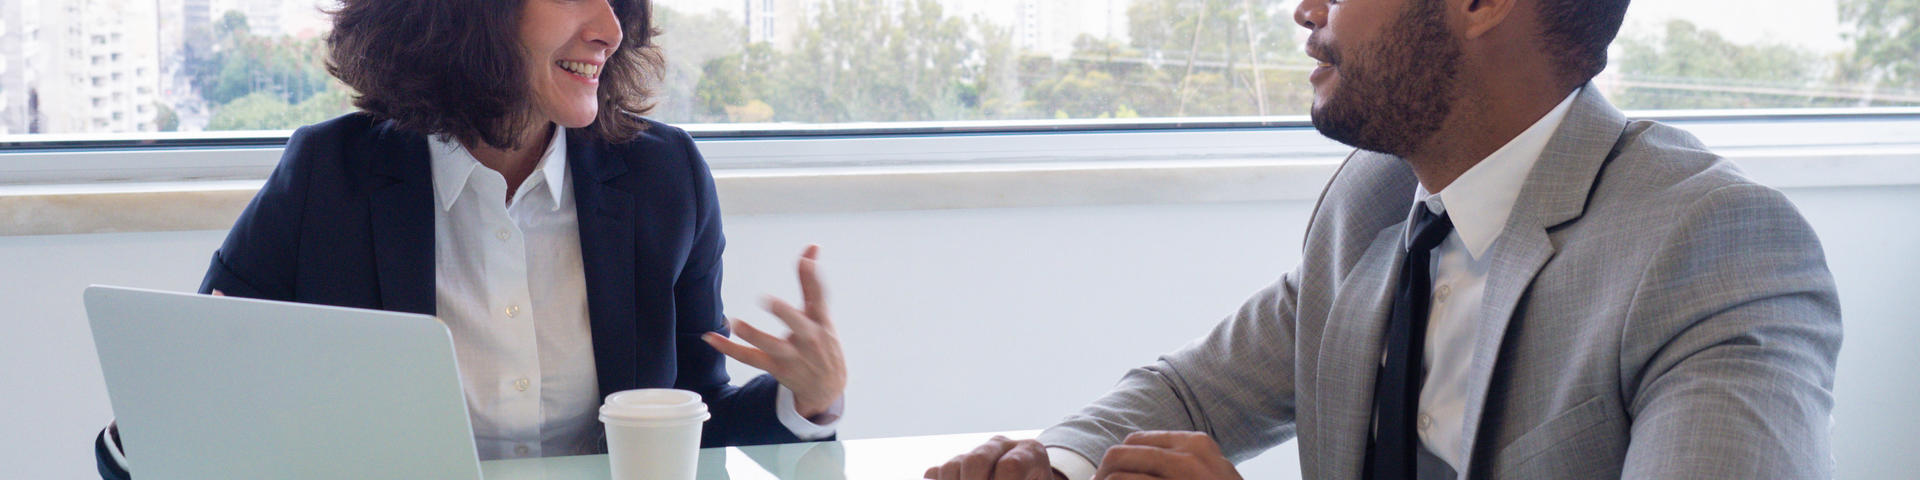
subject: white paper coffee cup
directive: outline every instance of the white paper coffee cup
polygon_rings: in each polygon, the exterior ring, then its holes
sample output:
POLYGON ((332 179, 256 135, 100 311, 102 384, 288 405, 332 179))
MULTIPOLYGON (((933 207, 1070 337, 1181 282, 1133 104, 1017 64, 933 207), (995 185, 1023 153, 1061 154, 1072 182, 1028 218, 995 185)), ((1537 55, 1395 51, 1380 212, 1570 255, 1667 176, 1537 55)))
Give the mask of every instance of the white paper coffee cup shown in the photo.
POLYGON ((702 423, 711 416, 697 393, 674 389, 640 389, 619 392, 609 396, 601 408, 599 418, 605 426, 611 473, 613 480, 695 480, 702 423))

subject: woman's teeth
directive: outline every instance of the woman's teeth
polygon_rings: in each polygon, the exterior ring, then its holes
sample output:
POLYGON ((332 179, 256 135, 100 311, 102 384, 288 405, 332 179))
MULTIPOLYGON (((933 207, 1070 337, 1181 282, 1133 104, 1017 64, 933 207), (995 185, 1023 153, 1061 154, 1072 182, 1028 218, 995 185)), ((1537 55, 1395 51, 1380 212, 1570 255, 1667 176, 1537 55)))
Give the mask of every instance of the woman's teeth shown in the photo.
POLYGON ((601 68, 600 66, 582 62, 566 61, 560 61, 556 64, 564 69, 587 78, 597 78, 601 68))

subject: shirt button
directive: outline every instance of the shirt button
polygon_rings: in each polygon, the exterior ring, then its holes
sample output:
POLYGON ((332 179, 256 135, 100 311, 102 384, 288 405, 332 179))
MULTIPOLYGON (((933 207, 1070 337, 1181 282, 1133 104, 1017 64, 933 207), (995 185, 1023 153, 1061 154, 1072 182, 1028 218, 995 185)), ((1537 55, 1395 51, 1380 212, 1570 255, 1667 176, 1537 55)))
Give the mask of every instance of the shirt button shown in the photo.
POLYGON ((496 237, 501 240, 507 240, 511 238, 510 232, 505 229, 501 229, 496 233, 496 237))
POLYGON ((1444 302, 1450 296, 1451 290, 1450 285, 1441 285, 1436 290, 1434 294, 1435 296, 1435 300, 1439 302, 1444 302))
POLYGON ((505 308, 506 315, 510 318, 516 317, 521 308, 516 305, 510 305, 505 308))
POLYGON ((516 456, 527 456, 530 452, 530 448, 524 445, 520 445, 515 447, 514 452, 516 456))
POLYGON ((514 381, 514 386, 516 390, 524 392, 530 388, 530 380, 526 378, 521 378, 514 381))
POLYGON ((1423 432, 1427 431, 1431 427, 1432 421, 1432 417, 1424 413, 1418 414, 1418 429, 1423 432))

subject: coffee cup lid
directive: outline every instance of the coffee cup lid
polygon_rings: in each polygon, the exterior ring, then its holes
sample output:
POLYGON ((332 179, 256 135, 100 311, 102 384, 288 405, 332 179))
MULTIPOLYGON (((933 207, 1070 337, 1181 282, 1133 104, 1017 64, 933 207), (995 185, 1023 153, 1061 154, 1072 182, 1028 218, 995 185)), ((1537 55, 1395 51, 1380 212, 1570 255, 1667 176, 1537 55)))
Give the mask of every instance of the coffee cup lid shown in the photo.
POLYGON ((707 407, 697 393, 676 389, 640 389, 619 392, 607 397, 600 410, 601 422, 629 424, 655 424, 701 422, 710 417, 707 407))

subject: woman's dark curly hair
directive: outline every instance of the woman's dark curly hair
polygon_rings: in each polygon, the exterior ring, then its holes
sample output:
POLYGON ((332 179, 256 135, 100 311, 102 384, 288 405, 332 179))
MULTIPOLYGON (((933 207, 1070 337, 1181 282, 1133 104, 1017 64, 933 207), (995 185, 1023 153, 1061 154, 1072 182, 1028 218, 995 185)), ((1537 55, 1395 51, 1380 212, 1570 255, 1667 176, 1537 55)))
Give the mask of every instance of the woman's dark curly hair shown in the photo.
MULTIPOLYGON (((518 148, 516 130, 526 124, 531 104, 524 58, 518 37, 521 6, 528 0, 344 0, 333 13, 333 29, 326 39, 330 48, 327 71, 358 92, 354 105, 377 118, 394 120, 400 128, 431 135, 448 135, 464 143, 484 142, 494 148, 518 148)), ((652 109, 652 82, 660 77, 665 62, 654 40, 651 0, 609 0, 623 30, 623 40, 603 66, 598 92, 599 110, 590 131, 611 142, 626 142, 648 127, 639 116, 652 109)))

